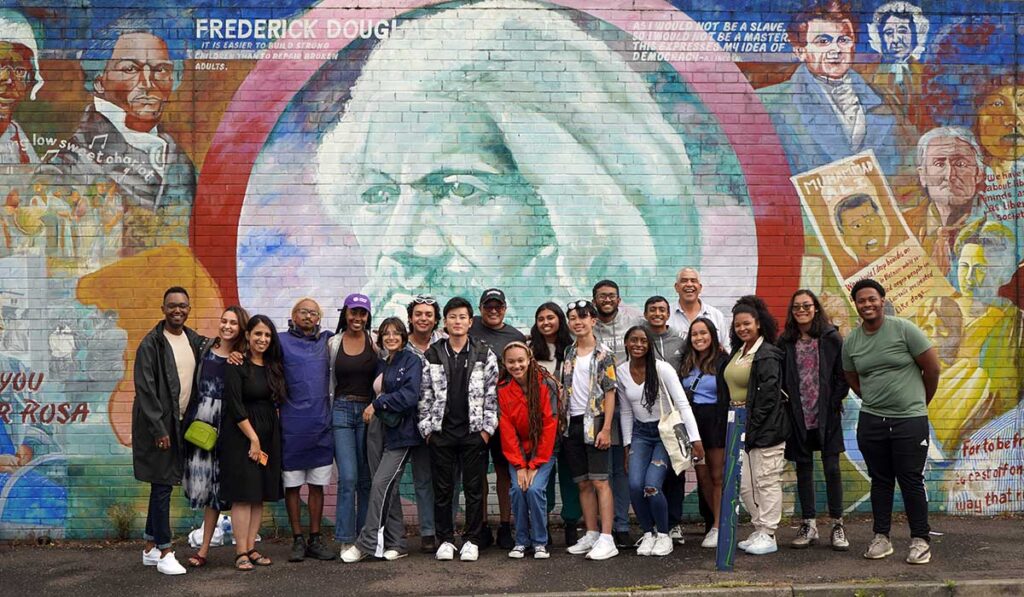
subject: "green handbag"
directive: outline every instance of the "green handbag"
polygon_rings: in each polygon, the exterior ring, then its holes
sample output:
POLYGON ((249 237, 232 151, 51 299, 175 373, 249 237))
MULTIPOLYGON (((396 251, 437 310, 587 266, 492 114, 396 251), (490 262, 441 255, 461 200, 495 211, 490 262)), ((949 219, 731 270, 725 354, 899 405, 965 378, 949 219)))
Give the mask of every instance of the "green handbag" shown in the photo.
POLYGON ((187 429, 183 439, 206 451, 210 451, 216 443, 218 434, 216 429, 208 423, 198 420, 194 420, 187 429))

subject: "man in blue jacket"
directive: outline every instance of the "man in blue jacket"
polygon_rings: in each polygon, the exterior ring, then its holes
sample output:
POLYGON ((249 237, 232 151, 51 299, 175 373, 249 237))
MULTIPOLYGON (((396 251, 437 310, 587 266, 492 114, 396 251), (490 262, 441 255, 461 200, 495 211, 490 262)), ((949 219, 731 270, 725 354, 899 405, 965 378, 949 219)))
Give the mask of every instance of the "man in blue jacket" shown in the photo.
POLYGON ((292 562, 302 561, 306 557, 322 560, 333 560, 337 555, 323 543, 320 531, 324 499, 324 486, 329 482, 333 468, 334 455, 329 384, 329 356, 327 341, 334 334, 320 329, 321 308, 314 299, 306 297, 299 300, 293 307, 287 333, 280 335, 284 359, 284 370, 289 399, 280 405, 283 463, 283 481, 285 488, 286 506, 293 535, 293 545, 288 560, 292 562), (310 537, 307 543, 302 532, 300 494, 301 485, 308 485, 308 509, 310 521, 310 537))

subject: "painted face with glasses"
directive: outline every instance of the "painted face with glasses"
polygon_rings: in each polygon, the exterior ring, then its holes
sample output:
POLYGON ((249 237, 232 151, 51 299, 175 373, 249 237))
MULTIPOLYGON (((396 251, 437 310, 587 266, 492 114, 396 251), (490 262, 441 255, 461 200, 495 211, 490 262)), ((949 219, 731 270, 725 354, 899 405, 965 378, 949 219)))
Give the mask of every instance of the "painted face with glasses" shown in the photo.
POLYGON ((32 74, 31 64, 19 50, 22 46, 13 44, 9 42, 0 42, 0 121, 6 122, 10 120, 18 104, 24 99, 28 89, 28 83, 32 74))

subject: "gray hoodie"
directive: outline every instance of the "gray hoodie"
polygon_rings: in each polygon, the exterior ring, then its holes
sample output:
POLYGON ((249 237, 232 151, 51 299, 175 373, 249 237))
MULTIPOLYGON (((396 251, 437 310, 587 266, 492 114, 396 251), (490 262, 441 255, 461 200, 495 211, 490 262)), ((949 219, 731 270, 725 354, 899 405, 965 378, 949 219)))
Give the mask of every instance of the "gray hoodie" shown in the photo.
POLYGON ((684 338, 680 336, 671 328, 667 328, 665 332, 661 334, 656 334, 645 321, 644 326, 654 339, 654 348, 658 358, 667 362, 671 365, 674 370, 678 373, 683 356, 685 344, 684 338))

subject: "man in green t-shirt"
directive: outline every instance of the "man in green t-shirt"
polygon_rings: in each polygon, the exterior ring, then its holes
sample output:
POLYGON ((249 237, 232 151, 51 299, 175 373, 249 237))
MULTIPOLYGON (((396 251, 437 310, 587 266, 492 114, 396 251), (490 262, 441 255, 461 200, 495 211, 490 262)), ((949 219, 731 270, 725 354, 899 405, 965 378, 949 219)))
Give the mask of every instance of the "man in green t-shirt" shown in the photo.
POLYGON ((870 476, 874 537, 863 557, 880 560, 894 552, 889 538, 895 483, 900 485, 912 538, 906 562, 913 564, 927 564, 930 560, 928 509, 923 473, 929 445, 929 429, 927 405, 935 394, 940 370, 937 352, 923 332, 909 320, 884 315, 885 289, 873 279, 862 279, 853 286, 851 296, 863 322, 844 341, 842 354, 843 366, 849 386, 863 399, 857 430, 857 440, 870 476))

